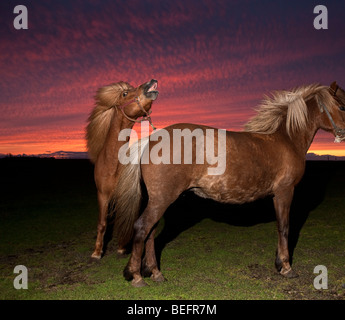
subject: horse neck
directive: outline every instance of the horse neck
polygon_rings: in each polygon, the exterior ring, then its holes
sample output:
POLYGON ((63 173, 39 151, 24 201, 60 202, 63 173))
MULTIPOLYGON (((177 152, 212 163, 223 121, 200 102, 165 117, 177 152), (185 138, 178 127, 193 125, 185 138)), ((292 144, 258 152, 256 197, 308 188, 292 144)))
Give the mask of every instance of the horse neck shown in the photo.
POLYGON ((100 157, 102 157, 101 161, 103 166, 105 166, 109 174, 113 174, 117 171, 118 165, 118 155, 119 149, 129 141, 129 137, 124 141, 119 141, 118 137, 122 129, 132 129, 134 125, 134 122, 130 121, 123 116, 121 112, 114 112, 114 115, 112 119, 102 152, 101 151, 100 157))
POLYGON ((307 102, 308 111, 308 115, 307 126, 305 130, 302 130, 292 134, 290 139, 294 142, 295 148, 301 156, 305 157, 310 147, 317 132, 320 127, 319 122, 320 117, 320 113, 318 104, 315 99, 313 99, 307 102))

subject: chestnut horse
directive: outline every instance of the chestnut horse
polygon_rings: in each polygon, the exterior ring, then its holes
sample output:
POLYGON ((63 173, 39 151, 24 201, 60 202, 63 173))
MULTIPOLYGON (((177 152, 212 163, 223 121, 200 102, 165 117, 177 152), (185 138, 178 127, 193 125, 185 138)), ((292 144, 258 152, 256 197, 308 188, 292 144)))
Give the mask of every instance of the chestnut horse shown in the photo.
POLYGON ((98 204, 99 208, 98 229, 96 244, 91 258, 100 259, 103 252, 103 240, 106 229, 110 201, 118 180, 118 169, 119 165, 118 158, 119 149, 126 144, 126 141, 119 141, 118 136, 121 130, 126 129, 131 129, 135 122, 140 122, 147 119, 153 127, 150 116, 152 102, 157 98, 158 95, 156 79, 143 84, 136 88, 125 82, 114 83, 99 89, 95 97, 96 101, 96 105, 89 117, 86 135, 89 158, 95 164, 94 175, 97 191, 98 204), (138 120, 141 116, 142 120, 138 120))
MULTIPOLYGON (((125 279, 132 280, 132 286, 138 287, 146 285, 142 277, 150 274, 153 281, 164 281, 164 277, 158 268, 155 254, 154 243, 155 227, 168 207, 185 191, 190 190, 200 196, 231 204, 241 204, 272 195, 276 213, 278 234, 278 246, 275 263, 278 272, 285 277, 297 276, 290 266, 288 246, 289 213, 295 187, 301 179, 305 170, 305 157, 316 133, 320 128, 334 134, 337 142, 345 140, 345 92, 334 81, 330 86, 312 85, 300 87, 290 91, 279 91, 274 93, 271 98, 267 97, 257 110, 257 114, 246 124, 243 132, 226 132, 225 146, 220 147, 217 135, 213 135, 215 152, 226 156, 226 167, 223 173, 216 175, 209 175, 209 164, 196 161, 201 153, 207 157, 207 150, 196 145, 196 139, 189 140, 190 146, 194 152, 191 163, 174 164, 173 160, 186 151, 173 145, 174 132, 180 130, 200 130, 206 138, 209 127, 190 124, 176 124, 165 128, 163 133, 157 131, 145 140, 145 144, 138 156, 140 160, 122 164, 119 168, 118 182, 112 196, 115 204, 116 218, 120 228, 118 238, 120 249, 131 239, 133 244, 131 256, 124 272, 125 279), (157 148, 161 153, 169 151, 170 162, 143 161, 145 154, 158 153, 157 148), (140 193, 146 187, 148 201, 144 211, 140 214, 140 193), (142 263, 144 248, 145 256, 142 263), (166 136, 171 139, 162 139, 166 136)), ((144 144, 144 138, 126 151, 132 151, 144 144)))

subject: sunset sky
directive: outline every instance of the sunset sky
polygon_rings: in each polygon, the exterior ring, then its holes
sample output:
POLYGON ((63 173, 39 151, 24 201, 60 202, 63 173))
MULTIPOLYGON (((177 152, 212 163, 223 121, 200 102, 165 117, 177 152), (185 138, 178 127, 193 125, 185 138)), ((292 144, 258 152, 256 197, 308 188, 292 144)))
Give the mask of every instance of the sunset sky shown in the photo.
MULTIPOLYGON (((345 1, 230 0, 226 1, 209 0, 122 0, 63 0, 7 1, 1 0, 0 8, 0 154, 39 154, 60 151, 86 151, 84 135, 87 118, 94 104, 93 96, 99 87, 122 80, 136 86, 153 78, 158 80, 160 94, 153 106, 152 118, 156 127, 160 128, 176 122, 191 122, 232 130, 242 130, 243 126, 254 113, 253 108, 260 103, 264 95, 274 90, 287 89, 313 83, 329 85, 334 79, 345 89, 345 1), (28 30, 16 30, 13 25, 15 5, 26 5, 28 12, 28 30), (316 16, 313 12, 315 6, 322 3, 328 10, 328 30, 316 30, 313 25, 316 16)), ((345 156, 345 143, 335 145, 333 135, 319 131, 309 152, 345 156)))

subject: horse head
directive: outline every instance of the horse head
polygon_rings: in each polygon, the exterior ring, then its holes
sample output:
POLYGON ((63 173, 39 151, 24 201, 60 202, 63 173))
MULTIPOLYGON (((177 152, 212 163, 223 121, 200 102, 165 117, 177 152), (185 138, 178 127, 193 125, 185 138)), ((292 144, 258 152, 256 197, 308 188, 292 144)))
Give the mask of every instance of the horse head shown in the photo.
POLYGON ((144 120, 148 120, 154 129, 150 116, 152 102, 156 99, 158 95, 157 86, 158 82, 154 79, 135 88, 128 83, 122 81, 99 88, 95 96, 96 104, 88 119, 87 132, 86 136, 88 149, 90 159, 94 164, 107 140, 106 138, 113 122, 114 126, 119 125, 111 120, 118 114, 121 122, 125 117, 128 120, 126 126, 131 128, 135 122, 140 122, 144 120), (143 119, 139 120, 140 116, 143 119), (120 116, 122 112, 123 117, 120 116))
POLYGON ((142 117, 146 120, 150 120, 149 115, 151 111, 152 102, 157 98, 158 94, 157 88, 158 84, 157 80, 152 79, 152 80, 143 84, 136 88, 124 88, 118 97, 118 100, 116 101, 116 105, 122 112, 127 119, 131 121, 138 122, 137 118, 142 117))
POLYGON ((345 140, 345 92, 342 88, 338 86, 335 81, 329 86, 329 93, 332 98, 328 109, 324 103, 321 103, 320 107, 323 114, 322 117, 322 122, 321 126, 323 130, 329 131, 334 133, 335 137, 335 142, 340 142, 345 140))

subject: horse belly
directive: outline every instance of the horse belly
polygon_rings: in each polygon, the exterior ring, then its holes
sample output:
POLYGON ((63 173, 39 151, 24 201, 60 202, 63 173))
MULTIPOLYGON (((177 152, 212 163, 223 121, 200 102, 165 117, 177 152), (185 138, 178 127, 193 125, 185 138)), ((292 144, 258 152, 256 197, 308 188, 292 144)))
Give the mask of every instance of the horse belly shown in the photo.
POLYGON ((267 180, 253 175, 252 177, 237 175, 222 177, 211 177, 209 176, 199 181, 198 186, 192 189, 193 192, 199 196, 212 199, 219 202, 235 204, 240 204, 254 201, 272 194, 272 186, 271 179, 267 180))

